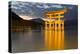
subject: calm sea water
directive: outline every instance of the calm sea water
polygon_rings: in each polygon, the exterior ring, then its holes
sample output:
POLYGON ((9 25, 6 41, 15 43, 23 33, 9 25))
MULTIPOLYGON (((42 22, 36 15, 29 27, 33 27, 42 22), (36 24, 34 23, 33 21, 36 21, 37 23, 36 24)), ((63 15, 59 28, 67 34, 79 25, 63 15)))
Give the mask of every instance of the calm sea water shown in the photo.
MULTIPOLYGON (((51 44, 47 42, 49 41, 46 42, 48 43, 46 47, 45 45, 45 41, 46 43, 45 36, 45 30, 41 28, 33 29, 30 27, 25 28, 27 27, 23 28, 19 28, 23 30, 21 31, 11 32, 11 36, 12 44, 11 42, 12 46, 12 52, 25 52, 38 51, 42 51, 46 50, 44 51, 49 50, 54 50, 52 51, 56 50, 58 49, 53 49, 54 47, 48 47, 48 44, 51 44), (51 49, 49 48, 53 48, 51 49)), ((59 49, 60 50, 73 49, 77 49, 78 48, 77 44, 78 45, 77 41, 78 43, 77 39, 78 41, 77 30, 73 28, 74 29, 69 28, 71 29, 65 29, 64 32, 64 40, 61 41, 64 41, 63 45, 64 43, 64 47, 59 49)), ((55 35, 50 36, 52 37, 55 35)), ((62 44, 62 43, 63 42, 59 43, 62 44)), ((54 44, 51 45, 54 46, 54 44)), ((53 43, 55 42, 50 42, 53 43)), ((53 40, 54 40, 54 39, 53 38, 53 40)), ((52 41, 52 40, 51 39, 51 41, 52 41)), ((56 41, 57 41, 57 40, 56 39, 56 41)))

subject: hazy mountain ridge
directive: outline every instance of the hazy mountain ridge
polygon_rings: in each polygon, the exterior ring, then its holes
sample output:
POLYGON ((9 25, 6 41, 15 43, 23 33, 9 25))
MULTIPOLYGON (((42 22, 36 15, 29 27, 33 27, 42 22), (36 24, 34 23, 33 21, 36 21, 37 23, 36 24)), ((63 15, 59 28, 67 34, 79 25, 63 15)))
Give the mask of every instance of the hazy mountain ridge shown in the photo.
POLYGON ((11 25, 16 26, 27 26, 32 25, 36 25, 41 24, 37 22, 37 23, 33 20, 24 20, 20 17, 10 10, 9 11, 9 17, 11 24, 11 25))

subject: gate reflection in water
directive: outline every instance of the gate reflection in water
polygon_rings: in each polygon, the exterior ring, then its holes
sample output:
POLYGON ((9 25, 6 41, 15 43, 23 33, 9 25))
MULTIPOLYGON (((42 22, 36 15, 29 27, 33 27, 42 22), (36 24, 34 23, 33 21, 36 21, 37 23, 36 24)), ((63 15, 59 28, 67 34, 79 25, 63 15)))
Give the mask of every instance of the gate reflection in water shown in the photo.
POLYGON ((55 30, 49 29, 45 29, 45 40, 44 38, 45 42, 45 48, 49 49, 50 50, 57 49, 61 49, 59 50, 64 49, 64 30, 55 30))

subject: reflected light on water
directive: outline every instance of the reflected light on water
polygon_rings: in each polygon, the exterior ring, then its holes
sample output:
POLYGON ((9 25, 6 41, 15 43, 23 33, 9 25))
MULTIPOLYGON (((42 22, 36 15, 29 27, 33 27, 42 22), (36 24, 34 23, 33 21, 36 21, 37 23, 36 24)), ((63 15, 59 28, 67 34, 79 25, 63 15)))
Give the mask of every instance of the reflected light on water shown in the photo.
MULTIPOLYGON (((47 29, 44 30, 45 34, 45 40, 44 38, 45 42, 44 40, 45 44, 44 43, 45 47, 46 48, 49 50, 52 50, 61 49, 59 50, 64 49, 64 30, 54 28, 57 30, 52 30, 52 26, 51 28, 47 29)), ((59 26, 58 28, 60 28, 59 26)))

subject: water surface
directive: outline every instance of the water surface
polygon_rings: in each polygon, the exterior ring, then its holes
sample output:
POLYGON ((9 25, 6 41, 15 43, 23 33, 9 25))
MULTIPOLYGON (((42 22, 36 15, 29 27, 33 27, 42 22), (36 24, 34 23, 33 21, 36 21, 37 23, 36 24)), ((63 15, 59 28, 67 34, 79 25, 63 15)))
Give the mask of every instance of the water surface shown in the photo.
POLYGON ((63 35, 60 36, 58 33, 55 37, 54 33, 55 34, 53 30, 46 30, 42 28, 43 27, 32 29, 34 28, 29 27, 25 27, 23 28, 19 28, 16 30, 22 30, 20 31, 12 31, 11 33, 12 47, 12 52, 25 52, 38 51, 42 51, 46 50, 44 51, 49 50, 57 50, 72 49, 77 49, 77 44, 78 46, 77 41, 78 38, 77 37, 77 30, 75 29, 65 29, 64 31, 64 35, 62 32, 63 35), (45 34, 46 32, 47 34, 48 35, 45 34), (48 37, 47 39, 45 38, 48 37))

